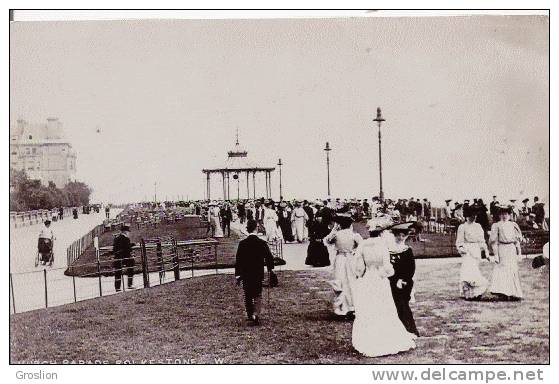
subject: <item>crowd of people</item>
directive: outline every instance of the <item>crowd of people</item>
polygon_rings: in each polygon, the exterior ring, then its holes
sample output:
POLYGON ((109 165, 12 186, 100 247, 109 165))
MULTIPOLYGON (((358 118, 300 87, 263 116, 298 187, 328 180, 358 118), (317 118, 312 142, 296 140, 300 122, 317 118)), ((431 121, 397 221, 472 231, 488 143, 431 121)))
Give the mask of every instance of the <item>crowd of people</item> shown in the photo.
POLYGON ((461 257, 458 294, 466 300, 490 300, 519 301, 523 296, 517 263, 521 252, 522 228, 547 229, 546 222, 542 217, 543 205, 536 197, 531 207, 526 199, 522 208, 515 208, 514 201, 500 205, 495 196, 488 209, 480 198, 451 205, 448 199, 445 207, 435 210, 427 199, 414 199, 382 200, 376 197, 370 200, 342 199, 275 201, 268 199, 232 201, 200 201, 177 204, 173 203, 159 203, 147 208, 167 212, 179 206, 182 213, 200 215, 208 220, 208 235, 216 237, 230 236, 232 222, 236 223, 245 236, 237 250, 235 274, 238 283, 243 285, 247 316, 255 325, 259 324, 264 267, 272 272, 274 265, 268 244, 277 241, 298 244, 307 243, 305 264, 315 267, 332 266, 331 286, 333 290, 332 308, 335 315, 353 320, 352 342, 355 349, 366 356, 381 356, 409 350, 416 347, 416 340, 420 335, 409 303, 414 299, 415 260, 412 248, 406 243, 410 235, 434 221, 437 228, 455 227, 456 233, 456 247, 461 257), (354 230, 353 225, 356 220, 365 221, 369 236, 365 239, 354 230), (491 281, 485 278, 479 268, 483 260, 493 263, 491 281))
MULTIPOLYGON (((355 221, 364 219, 394 223, 407 222, 415 222, 417 231, 443 232, 456 231, 459 225, 466 222, 465 211, 476 213, 476 222, 480 224, 487 240, 492 223, 499 222, 498 207, 502 206, 495 195, 488 208, 481 198, 467 199, 461 202, 446 199, 444 207, 434 207, 427 198, 393 199, 381 199, 377 197, 370 199, 330 199, 279 201, 264 198, 233 201, 199 201, 184 203, 192 214, 205 216, 209 224, 208 233, 215 237, 229 236, 231 223, 238 220, 242 224, 251 219, 255 220, 258 225, 257 230, 266 234, 269 240, 279 238, 286 243, 312 241, 317 238, 323 238, 324 226, 330 224, 335 212, 346 211, 355 221)), ((511 209, 511 220, 517 223, 522 230, 550 230, 545 215, 544 204, 535 196, 533 205, 529 205, 529 199, 524 199, 521 208, 515 205, 516 200, 511 200, 505 205, 511 209)))
MULTIPOLYGON (((374 199, 371 204, 352 200, 275 202, 268 200, 243 204, 233 208, 241 222, 247 221, 253 232, 261 231, 269 241, 279 238, 286 242, 308 242, 306 263, 318 267, 330 265, 329 245, 335 254, 332 260, 333 277, 330 282, 334 292, 333 313, 353 320, 352 342, 355 349, 367 356, 379 356, 393 354, 415 348, 415 340, 420 336, 409 304, 413 297, 415 261, 412 249, 406 243, 408 237, 417 227, 417 222, 425 219, 432 211, 427 200, 400 200, 393 204, 374 199), (370 237, 364 240, 352 227, 354 220, 369 217, 367 224, 370 237), (400 217, 396 218, 393 211, 398 211, 400 217)), ((518 262, 521 251, 522 230, 512 204, 491 203, 489 212, 480 198, 457 205, 453 210, 444 210, 448 215, 440 219, 457 219, 456 247, 462 258, 459 280, 459 293, 465 300, 518 301, 523 297, 518 267, 518 262), (485 259, 494 264, 490 283, 479 270, 480 262, 485 259)), ((247 315, 254 318, 254 305, 247 305, 247 315)), ((259 271, 265 266, 271 269, 269 262, 259 262, 259 271)), ((215 213, 219 211, 219 203, 215 203, 215 213)))

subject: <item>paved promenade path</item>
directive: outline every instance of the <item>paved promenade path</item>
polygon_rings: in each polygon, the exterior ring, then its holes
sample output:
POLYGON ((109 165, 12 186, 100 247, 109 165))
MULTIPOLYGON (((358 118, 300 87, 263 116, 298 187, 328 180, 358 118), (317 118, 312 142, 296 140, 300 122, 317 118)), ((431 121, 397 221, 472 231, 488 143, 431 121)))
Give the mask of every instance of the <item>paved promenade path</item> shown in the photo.
MULTIPOLYGON (((100 279, 96 277, 72 278, 63 274, 67 267, 66 250, 71 243, 87 233, 97 225, 103 222, 106 215, 102 212, 98 214, 82 215, 76 220, 68 218, 58 222, 53 222, 51 226, 56 238, 54 247, 55 255, 55 261, 52 267, 39 265, 35 267, 35 260, 37 249, 37 240, 41 225, 12 229, 10 235, 10 271, 12 275, 13 293, 10 289, 10 313, 27 311, 66 304, 88 299, 115 294, 114 281, 114 276, 103 277, 100 279), (45 284, 47 288, 45 294, 45 284)), ((150 273, 149 279, 151 286, 174 281, 173 273, 167 272, 161 280, 158 272, 150 273)), ((214 268, 210 270, 185 270, 180 272, 181 279, 217 273, 214 268)), ((142 275, 134 275, 134 288, 142 288, 142 275)), ((113 209, 111 213, 111 219, 116 216, 121 210, 113 209)), ((219 273, 233 273, 232 269, 219 269, 219 273)))
MULTIPOLYGON (((44 278, 44 270, 47 270, 48 288, 53 291, 48 293, 49 306, 67 302, 64 298, 69 297, 73 302, 73 293, 72 278, 66 277, 63 273, 67 266, 66 249, 74 241, 86 234, 105 219, 105 213, 80 214, 76 220, 68 216, 61 221, 54 222, 50 225, 56 238, 54 245, 55 260, 52 267, 39 266, 35 267, 35 260, 37 253, 37 239, 43 224, 10 229, 10 270, 12 276, 14 291, 14 299, 17 312, 45 307, 44 278), (69 291, 64 294, 59 294, 59 289, 69 291)), ((110 213, 112 219, 122 210, 113 208, 110 213)), ((13 302, 9 308, 13 313, 13 302)))

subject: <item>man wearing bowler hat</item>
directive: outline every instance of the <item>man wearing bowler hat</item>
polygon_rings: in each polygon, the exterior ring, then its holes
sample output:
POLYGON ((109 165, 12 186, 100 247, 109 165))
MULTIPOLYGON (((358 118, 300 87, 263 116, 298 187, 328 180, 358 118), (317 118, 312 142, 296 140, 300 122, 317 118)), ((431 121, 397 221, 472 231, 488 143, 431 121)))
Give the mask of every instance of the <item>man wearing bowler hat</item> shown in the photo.
POLYGON ((272 254, 266 241, 260 239, 257 235, 257 223, 253 220, 247 220, 247 231, 249 235, 239 243, 236 255, 235 274, 237 284, 242 283, 247 318, 252 321, 254 325, 258 325, 261 306, 262 282, 264 278, 264 268, 271 272, 274 267, 272 254))
POLYGON ((128 288, 133 289, 134 264, 134 259, 131 254, 133 244, 129 238, 129 233, 130 229, 128 225, 123 224, 120 229, 120 234, 116 236, 113 242, 113 246, 115 277, 115 289, 118 293, 121 289, 121 283, 123 271, 128 277, 128 288))

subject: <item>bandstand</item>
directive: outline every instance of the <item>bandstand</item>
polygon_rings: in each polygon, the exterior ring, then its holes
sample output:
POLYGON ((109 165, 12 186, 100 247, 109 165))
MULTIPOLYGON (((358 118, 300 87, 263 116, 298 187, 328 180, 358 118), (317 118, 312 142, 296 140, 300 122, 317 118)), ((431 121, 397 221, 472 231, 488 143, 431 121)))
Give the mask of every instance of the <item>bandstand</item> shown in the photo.
POLYGON ((270 199, 272 194, 271 181, 271 176, 275 168, 271 167, 260 166, 251 162, 248 158, 248 152, 240 146, 237 132, 235 147, 227 153, 228 157, 223 167, 211 169, 204 169, 201 171, 205 174, 206 188, 206 199, 211 201, 211 178, 212 174, 217 174, 221 176, 223 191, 223 200, 231 200, 231 177, 236 183, 237 194, 233 193, 233 198, 245 198, 249 199, 251 198, 256 199, 256 183, 258 174, 264 174, 265 178, 265 197, 270 199), (244 185, 246 180, 246 195, 241 193, 241 179, 244 179, 242 188, 244 193, 244 185), (252 189, 251 186, 251 178, 252 180, 252 189))

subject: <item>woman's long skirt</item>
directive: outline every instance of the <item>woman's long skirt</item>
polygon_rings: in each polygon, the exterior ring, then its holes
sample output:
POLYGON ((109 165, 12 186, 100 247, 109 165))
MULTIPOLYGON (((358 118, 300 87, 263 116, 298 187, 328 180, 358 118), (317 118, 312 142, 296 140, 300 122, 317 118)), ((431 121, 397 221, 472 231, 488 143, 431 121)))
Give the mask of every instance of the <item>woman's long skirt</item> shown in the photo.
POLYGON ((522 298, 523 294, 520 282, 518 266, 518 256, 516 252, 516 246, 513 244, 498 244, 498 251, 499 263, 495 264, 493 271, 491 286, 489 287, 490 292, 518 298, 522 298))
POLYGON ((333 265, 333 269, 334 279, 330 283, 334 291, 333 308, 335 314, 343 316, 350 312, 354 311, 353 297, 352 296, 351 285, 355 279, 355 275, 351 263, 351 257, 352 253, 349 252, 345 253, 340 252, 335 257, 333 265))
POLYGON ((310 240, 307 250, 307 257, 305 261, 305 265, 310 265, 314 267, 320 267, 329 266, 330 262, 328 249, 321 240, 310 240))
POLYGON ((462 263, 460 271, 460 296, 469 299, 481 296, 486 290, 488 285, 488 281, 482 274, 479 268, 479 263, 481 259, 481 250, 478 243, 466 243, 464 246, 468 253, 462 256, 462 263))

